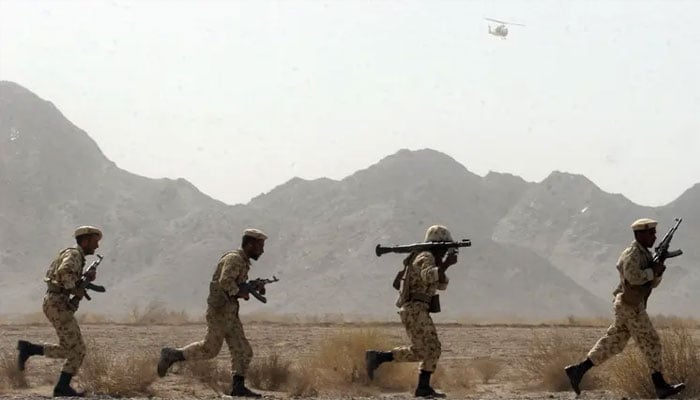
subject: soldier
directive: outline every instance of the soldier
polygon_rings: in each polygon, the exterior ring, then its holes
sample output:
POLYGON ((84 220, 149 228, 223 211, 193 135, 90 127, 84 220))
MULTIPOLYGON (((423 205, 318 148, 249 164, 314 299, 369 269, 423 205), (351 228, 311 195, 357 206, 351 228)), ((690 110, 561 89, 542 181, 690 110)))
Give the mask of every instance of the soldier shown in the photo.
MULTIPOLYGON (((56 330, 60 345, 50 344, 39 345, 23 340, 18 340, 18 369, 23 371, 28 357, 35 355, 44 355, 45 357, 66 359, 57 384, 53 390, 53 397, 69 396, 82 398, 83 394, 76 391, 69 385, 73 376, 78 372, 86 353, 86 349, 79 326, 74 316, 80 299, 85 295, 85 290, 80 284, 85 263, 85 256, 94 254, 102 237, 102 232, 97 228, 90 226, 81 226, 75 230, 74 235, 77 246, 62 250, 51 264, 44 279, 47 284, 47 291, 43 301, 43 312, 56 330), (71 294, 75 300, 70 299, 71 294)), ((84 277, 86 282, 92 282, 96 277, 94 271, 90 275, 84 277)))
POLYGON ((625 347, 630 337, 634 338, 645 358, 649 367, 653 371, 651 377, 657 396, 662 399, 678 393, 686 387, 684 383, 669 385, 663 377, 662 352, 660 338, 652 324, 646 311, 646 303, 651 291, 659 285, 666 267, 661 263, 654 262, 650 250, 656 240, 656 221, 646 218, 635 221, 631 226, 636 240, 623 251, 616 265, 620 276, 620 283, 613 293, 614 297, 614 322, 589 352, 586 359, 578 364, 567 366, 565 371, 576 394, 580 394, 580 383, 584 375, 590 368, 601 364, 614 355, 620 353, 625 347))
MULTIPOLYGON (((370 350, 366 351, 366 367, 369 378, 373 379, 375 370, 384 362, 410 362, 421 361, 418 383, 415 393, 415 397, 434 397, 445 398, 445 394, 437 392, 431 387, 430 382, 431 375, 435 371, 441 351, 441 345, 433 322, 429 312, 431 300, 437 290, 445 290, 449 281, 445 273, 448 268, 457 262, 457 255, 444 249, 436 249, 409 255, 404 261, 405 268, 398 298, 396 305, 400 308, 399 315, 411 342, 410 346, 397 347, 390 351, 382 351, 370 350)), ((428 228, 425 238, 425 242, 444 241, 453 241, 450 233, 445 226, 435 225, 428 228)))
MULTIPOLYGON (((163 377, 172 364, 179 361, 209 359, 216 357, 220 350, 225 339, 230 350, 233 380, 231 396, 262 397, 247 388, 244 383, 244 377, 253 356, 253 351, 245 336, 242 324, 239 318, 239 299, 249 300, 249 293, 246 288, 239 286, 248 280, 248 273, 251 266, 250 259, 256 260, 263 254, 266 235, 258 229, 246 229, 243 234, 241 248, 224 254, 220 259, 212 278, 207 304, 206 318, 207 322, 207 333, 203 341, 193 343, 178 349, 166 347, 161 350, 161 357, 157 367, 159 376, 163 377)), ((263 295, 265 288, 260 288, 263 295)))

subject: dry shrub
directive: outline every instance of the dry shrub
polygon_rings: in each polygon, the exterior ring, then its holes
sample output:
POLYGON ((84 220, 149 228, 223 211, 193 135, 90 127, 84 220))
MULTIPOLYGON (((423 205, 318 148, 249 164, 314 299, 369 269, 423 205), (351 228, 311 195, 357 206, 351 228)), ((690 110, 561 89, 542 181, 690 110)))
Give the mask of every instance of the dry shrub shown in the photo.
MULTIPOLYGON (((678 397, 685 398, 696 397, 700 395, 700 352, 689 331, 684 328, 676 328, 661 332, 663 351, 664 377, 669 383, 686 382, 687 387, 678 397)), ((636 345, 629 344, 623 353, 611 360, 608 370, 611 382, 616 389, 630 396, 647 398, 656 396, 650 376, 651 372, 643 356, 636 345)))
POLYGON ((252 386, 260 389, 276 391, 286 386, 289 381, 291 374, 291 362, 281 359, 275 352, 264 359, 257 359, 251 364, 246 377, 252 386))
POLYGON ((142 308, 135 306, 131 310, 127 323, 135 325, 184 325, 192 322, 187 313, 183 311, 175 311, 167 309, 164 303, 159 301, 152 301, 142 308))
MULTIPOLYGON (((550 391, 566 391, 571 389, 569 380, 564 371, 565 366, 578 362, 585 358, 588 349, 581 343, 572 343, 571 339, 565 336, 565 332, 553 331, 543 334, 539 334, 533 331, 533 339, 526 355, 518 360, 519 369, 523 370, 527 375, 538 382, 538 387, 550 391)), ((599 380, 594 370, 584 377, 581 385, 582 389, 594 389, 599 386, 599 380)))
POLYGON ((292 367, 290 380, 287 384, 286 389, 289 395, 295 397, 315 397, 319 395, 318 387, 320 386, 318 377, 314 367, 307 359, 303 361, 299 362, 292 367))
POLYGON ((581 317, 572 315, 568 315, 564 324, 558 321, 553 321, 550 325, 565 325, 579 327, 599 327, 606 326, 606 327, 610 324, 610 320, 608 318, 600 317, 581 317))
MULTIPOLYGON (((393 347, 388 337, 375 329, 349 329, 342 332, 329 336, 322 342, 313 363, 324 388, 355 385, 365 386, 370 383, 366 373, 365 360, 365 352, 370 349, 381 350, 386 350, 393 347)), ((373 384, 379 388, 392 389, 405 389, 409 384, 404 380, 411 365, 395 363, 385 363, 377 371, 373 384)), ((413 380, 414 372, 411 376, 411 385, 413 380)))
POLYGON ((23 372, 18 370, 17 366, 16 355, 15 353, 3 352, 0 355, 0 391, 6 391, 12 389, 20 389, 27 388, 28 384, 25 376, 23 372))
MULTIPOLYGON (((395 343, 388 335, 376 329, 357 328, 346 330, 328 337, 321 342, 316 356, 307 362, 302 380, 314 384, 312 392, 330 392, 341 390, 344 394, 363 395, 375 395, 377 390, 412 390, 417 385, 418 369, 417 363, 384 363, 376 370, 374 380, 370 382, 366 374, 365 357, 366 351, 371 349, 386 351, 394 347, 395 343)), ((440 366, 434 375, 432 381, 435 387, 445 390, 460 390, 465 391, 472 387, 471 382, 465 368, 455 372, 444 366, 440 366)), ((289 390, 293 394, 299 391, 289 390)))
POLYGON ((484 357, 473 360, 470 366, 481 376, 482 383, 486 384, 490 381, 502 370, 504 366, 500 361, 493 359, 489 357, 484 357))
POLYGON ((103 394, 115 397, 120 397, 152 394, 148 386, 157 379, 156 368, 158 357, 155 353, 142 353, 117 354, 104 350, 98 350, 92 345, 81 368, 79 379, 82 385, 87 391, 97 394, 103 394))
MULTIPOLYGON (((438 363, 438 367, 431 380, 431 385, 438 389, 449 391, 452 393, 465 394, 473 388, 473 383, 471 374, 469 368, 449 368, 446 366, 441 366, 438 363)), ((418 372, 416 364, 412 365, 413 369, 412 383, 409 388, 412 389, 417 385, 418 372)))
POLYGON ((218 394, 227 394, 231 392, 232 384, 232 377, 228 367, 223 366, 214 359, 207 360, 194 360, 176 364, 175 372, 194 379, 204 384, 218 394))
POLYGON ((685 328, 689 329, 700 328, 700 322, 696 319, 688 317, 682 317, 671 315, 658 314, 651 317, 652 323, 657 329, 674 328, 685 328))

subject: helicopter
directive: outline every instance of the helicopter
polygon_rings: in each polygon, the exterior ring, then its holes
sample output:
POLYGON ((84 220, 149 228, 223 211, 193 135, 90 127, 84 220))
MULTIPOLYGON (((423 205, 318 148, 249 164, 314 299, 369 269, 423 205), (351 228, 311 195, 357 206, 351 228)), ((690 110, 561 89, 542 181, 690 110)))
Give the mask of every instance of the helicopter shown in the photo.
POLYGON ((492 22, 498 23, 499 25, 492 29, 492 27, 489 23, 488 29, 489 27, 489 34, 500 37, 504 40, 508 34, 509 30, 506 26, 507 25, 526 26, 524 24, 508 22, 489 18, 485 18, 485 20, 492 22))

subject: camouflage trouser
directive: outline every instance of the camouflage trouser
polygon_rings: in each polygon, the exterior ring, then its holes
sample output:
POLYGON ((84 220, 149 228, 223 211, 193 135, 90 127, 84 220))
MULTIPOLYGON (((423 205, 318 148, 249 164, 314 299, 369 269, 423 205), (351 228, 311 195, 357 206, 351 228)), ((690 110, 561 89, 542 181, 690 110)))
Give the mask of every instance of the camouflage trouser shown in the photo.
POLYGON ((43 308, 44 313, 55 329, 59 340, 59 345, 51 344, 44 344, 44 355, 49 358, 57 358, 66 359, 62 371, 74 375, 78 372, 86 353, 86 348, 84 344, 79 326, 74 316, 74 312, 69 305, 67 295, 49 293, 44 297, 43 308))
POLYGON ((615 297, 614 307, 615 319, 613 323, 608 329, 605 336, 601 338, 589 352, 587 357, 596 365, 600 365, 612 356, 621 352, 625 347, 630 337, 634 338, 640 350, 644 356, 650 369, 660 372, 663 370, 660 338, 652 324, 643 305, 632 306, 622 302, 621 293, 615 297))
POLYGON ((411 346, 405 346, 394 348, 392 352, 395 361, 400 362, 410 362, 421 361, 420 368, 422 370, 431 372, 435 371, 441 352, 441 345, 435 327, 428 311, 428 305, 423 303, 415 302, 411 302, 404 305, 399 314, 411 342, 411 346))
POLYGON ((207 326, 207 332, 204 340, 190 344, 180 349, 183 352, 185 360, 189 360, 210 359, 216 357, 220 351, 224 340, 225 340, 228 346, 231 357, 231 366, 233 375, 239 375, 244 376, 253 357, 253 352, 251 346, 246 338, 242 324, 238 316, 238 306, 236 303, 235 307, 230 307, 218 308, 208 307, 206 314, 207 326))

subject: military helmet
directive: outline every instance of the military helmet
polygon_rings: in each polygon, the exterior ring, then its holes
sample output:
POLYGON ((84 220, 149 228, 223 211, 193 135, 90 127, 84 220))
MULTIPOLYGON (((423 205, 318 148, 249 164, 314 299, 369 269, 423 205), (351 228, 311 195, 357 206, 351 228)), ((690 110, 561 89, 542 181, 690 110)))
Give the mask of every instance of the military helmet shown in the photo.
POLYGON ((453 241, 450 231, 446 227, 442 225, 434 225, 429 227, 426 233, 424 242, 434 242, 453 241))

